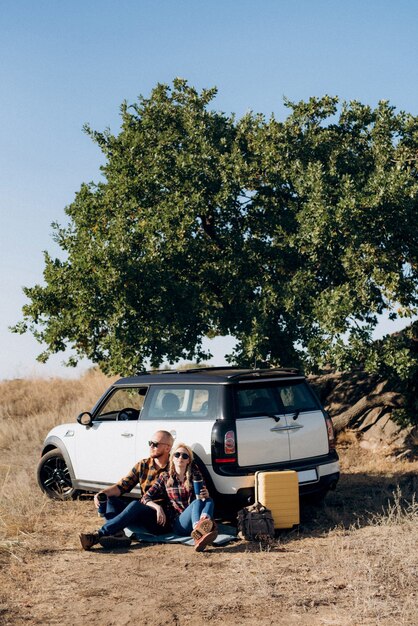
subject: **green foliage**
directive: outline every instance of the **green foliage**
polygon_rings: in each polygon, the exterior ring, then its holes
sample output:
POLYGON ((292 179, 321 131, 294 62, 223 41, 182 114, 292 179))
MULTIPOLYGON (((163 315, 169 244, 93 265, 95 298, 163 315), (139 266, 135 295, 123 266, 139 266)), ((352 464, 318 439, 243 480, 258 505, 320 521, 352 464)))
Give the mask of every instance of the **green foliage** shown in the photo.
POLYGON ((148 359, 152 367, 181 358, 198 361, 208 357, 201 347, 204 336, 232 334, 239 340, 231 361, 241 364, 268 362, 277 365, 301 365, 313 371, 326 363, 344 368, 358 362, 373 369, 389 367, 400 377, 409 377, 415 366, 406 352, 393 342, 377 348, 370 339, 380 313, 408 317, 417 313, 418 248, 417 199, 418 118, 398 112, 383 100, 375 110, 358 102, 342 103, 328 96, 298 103, 286 102, 290 115, 283 121, 251 113, 241 119, 208 109, 217 90, 197 91, 179 78, 171 86, 157 85, 148 99, 141 97, 136 104, 121 106, 121 128, 118 135, 85 129, 104 153, 103 182, 83 184, 67 210, 68 226, 54 225, 54 236, 63 251, 62 261, 45 255, 45 285, 24 289, 30 302, 23 308, 24 320, 14 328, 18 332, 29 330, 48 347, 40 359, 71 345, 75 353, 72 362, 85 355, 109 372, 130 373, 140 370, 148 359))
POLYGON ((404 409, 394 409, 391 413, 391 419, 402 428, 406 428, 412 425, 417 423, 416 412, 411 414, 410 410, 404 409))

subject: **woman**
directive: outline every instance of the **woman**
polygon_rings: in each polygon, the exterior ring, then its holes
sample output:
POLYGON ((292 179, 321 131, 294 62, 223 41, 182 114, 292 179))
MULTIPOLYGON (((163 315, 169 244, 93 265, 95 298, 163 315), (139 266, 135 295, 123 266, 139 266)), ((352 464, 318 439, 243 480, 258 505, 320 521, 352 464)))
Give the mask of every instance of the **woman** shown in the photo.
POLYGON ((193 461, 192 449, 183 443, 178 443, 171 452, 168 471, 161 474, 154 484, 143 497, 141 501, 145 504, 155 509, 157 514, 157 523, 163 525, 169 523, 174 533, 183 536, 191 535, 195 541, 195 551, 203 551, 205 547, 213 542, 218 533, 216 525, 213 519, 214 504, 205 485, 199 468, 193 461), (193 488, 193 481, 201 481, 202 486, 197 500, 193 488), (158 504, 154 500, 163 498, 166 502, 166 511, 158 504))

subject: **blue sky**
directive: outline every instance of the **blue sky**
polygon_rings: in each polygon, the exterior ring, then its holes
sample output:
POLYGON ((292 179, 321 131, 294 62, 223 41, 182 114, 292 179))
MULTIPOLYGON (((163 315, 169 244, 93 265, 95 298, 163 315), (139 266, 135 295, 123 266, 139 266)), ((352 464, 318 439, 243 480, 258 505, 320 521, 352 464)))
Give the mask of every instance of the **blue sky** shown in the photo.
MULTIPOLYGON (((42 282, 43 250, 58 254, 51 238, 51 221, 65 222, 64 207, 70 203, 82 182, 100 179, 101 152, 81 130, 86 122, 99 131, 109 126, 116 133, 119 126, 119 107, 123 100, 134 102, 139 94, 148 95, 157 82, 169 83, 178 75, 197 88, 217 86, 219 91, 214 107, 239 116, 250 110, 284 118, 283 96, 295 101, 328 94, 373 105, 385 98, 399 109, 418 115, 418 3, 411 0, 386 1, 274 0, 157 0, 1 0, 0 5, 0 262, 0 379, 35 375, 79 375, 62 367, 60 354, 44 367, 35 363, 40 347, 31 335, 15 336, 6 329, 21 318, 22 286, 42 282)), ((217 341, 214 361, 222 364, 222 353, 230 348, 231 341, 217 341)))

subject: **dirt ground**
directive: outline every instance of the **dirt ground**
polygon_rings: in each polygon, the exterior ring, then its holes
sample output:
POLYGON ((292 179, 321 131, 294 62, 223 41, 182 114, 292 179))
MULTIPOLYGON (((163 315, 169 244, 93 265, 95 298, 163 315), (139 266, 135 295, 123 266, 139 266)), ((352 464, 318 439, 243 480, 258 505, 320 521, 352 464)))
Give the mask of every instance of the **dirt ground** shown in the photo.
POLYGON ((97 546, 87 553, 80 549, 78 532, 97 528, 100 524, 91 498, 57 503, 44 497, 36 483, 35 472, 43 439, 53 425, 73 420, 78 413, 91 407, 110 382, 102 373, 92 370, 78 381, 29 379, 0 382, 0 626, 40 625, 81 626, 133 626, 256 625, 415 626, 418 622, 418 507, 416 498, 418 487, 418 460, 410 463, 395 461, 366 451, 358 446, 355 433, 344 433, 339 439, 341 477, 337 490, 329 494, 322 506, 302 505, 300 526, 283 532, 268 544, 241 541, 195 554, 192 547, 180 545, 142 545, 136 542, 127 550, 109 551, 97 546))
POLYGON ((418 588, 418 517, 413 497, 417 489, 416 467, 383 474, 346 470, 343 451, 343 473, 337 491, 329 494, 323 506, 302 506, 300 527, 280 533, 270 544, 251 543, 241 540, 222 547, 212 547, 201 553, 195 553, 192 547, 180 545, 153 545, 134 543, 129 549, 110 551, 96 546, 89 552, 81 551, 77 532, 96 528, 99 522, 91 499, 56 503, 44 497, 33 483, 28 492, 37 504, 31 510, 36 519, 27 520, 32 532, 18 531, 15 542, 10 541, 9 554, 2 553, 0 580, 0 623, 5 626, 16 626, 20 624, 107 625, 191 626, 205 624, 309 625, 418 624, 417 596, 418 588))

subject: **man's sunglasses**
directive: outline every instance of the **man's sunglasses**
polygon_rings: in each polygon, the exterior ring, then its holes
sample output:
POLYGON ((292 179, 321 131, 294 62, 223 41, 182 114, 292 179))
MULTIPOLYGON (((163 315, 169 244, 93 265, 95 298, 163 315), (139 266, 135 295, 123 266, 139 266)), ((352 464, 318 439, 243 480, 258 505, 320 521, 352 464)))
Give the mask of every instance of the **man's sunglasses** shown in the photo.
POLYGON ((169 445, 169 444, 162 442, 158 442, 150 441, 149 440, 148 445, 153 448, 157 448, 161 445, 169 445))
POLYGON ((186 453, 175 452, 173 455, 175 458, 179 459, 180 457, 185 460, 186 460, 190 459, 190 455, 186 453))

